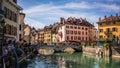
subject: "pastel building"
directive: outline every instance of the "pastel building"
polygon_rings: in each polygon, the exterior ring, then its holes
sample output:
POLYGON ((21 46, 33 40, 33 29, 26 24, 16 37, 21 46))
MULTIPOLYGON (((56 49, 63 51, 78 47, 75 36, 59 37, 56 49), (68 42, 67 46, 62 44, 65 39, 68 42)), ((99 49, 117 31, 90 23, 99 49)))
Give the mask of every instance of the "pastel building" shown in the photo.
POLYGON ((39 29, 38 32, 38 41, 42 43, 44 42, 44 29, 39 29))
POLYGON ((99 37, 99 33, 98 29, 94 28, 94 40, 97 41, 98 41, 99 37))
POLYGON ((20 28, 16 31, 18 31, 17 36, 18 34, 17 38, 17 41, 22 41, 24 37, 24 26, 25 26, 24 22, 25 14, 23 13, 18 14, 20 15, 20 22, 18 26, 20 28))
POLYGON ((29 25, 25 25, 24 28, 24 38, 23 38, 25 42, 26 40, 26 43, 31 43, 31 27, 29 25))
MULTIPOLYGON (((5 32, 5 37, 3 37, 7 40, 17 40, 18 36, 17 38, 18 34, 17 36, 18 33, 17 30, 20 28, 18 27, 20 22, 19 19, 20 18, 19 14, 21 10, 24 10, 17 4, 17 0, 0 0, 0 10, 4 11, 4 15, 5 19, 4 17, 6 24, 5 29, 4 34, 5 32)), ((0 36, 1 38, 1 34, 0 36)))
POLYGON ((48 26, 45 26, 44 29, 44 43, 50 45, 51 45, 52 41, 52 33, 51 28, 52 30, 52 25, 48 26))
MULTIPOLYGON (((91 28, 95 27, 84 19, 80 18, 80 19, 70 17, 66 20, 63 18, 62 17, 60 23, 61 23, 59 28, 58 31, 59 38, 58 42, 60 43, 64 42, 67 43, 78 42, 81 43, 79 42, 84 42, 91 41, 92 37, 91 34, 91 32, 95 30, 91 30, 93 29, 91 28)), ((94 34, 94 32, 92 34, 93 36, 94 34)))
POLYGON ((104 39, 108 39, 113 38, 117 40, 118 39, 120 39, 120 15, 117 14, 114 16, 111 15, 107 17, 108 16, 104 16, 104 18, 103 19, 99 18, 99 21, 96 23, 98 23, 99 37, 99 38, 104 39))

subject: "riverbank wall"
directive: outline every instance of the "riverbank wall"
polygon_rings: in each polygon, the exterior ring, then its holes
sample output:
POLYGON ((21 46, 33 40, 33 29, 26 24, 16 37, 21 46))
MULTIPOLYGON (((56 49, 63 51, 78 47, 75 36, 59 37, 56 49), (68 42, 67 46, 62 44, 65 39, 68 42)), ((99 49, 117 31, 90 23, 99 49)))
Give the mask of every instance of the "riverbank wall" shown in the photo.
POLYGON ((114 47, 111 47, 111 49, 107 49, 104 47, 100 46, 90 47, 92 46, 88 46, 84 47, 83 45, 83 53, 96 55, 101 56, 111 57, 116 58, 120 58, 120 53, 117 52, 114 47))

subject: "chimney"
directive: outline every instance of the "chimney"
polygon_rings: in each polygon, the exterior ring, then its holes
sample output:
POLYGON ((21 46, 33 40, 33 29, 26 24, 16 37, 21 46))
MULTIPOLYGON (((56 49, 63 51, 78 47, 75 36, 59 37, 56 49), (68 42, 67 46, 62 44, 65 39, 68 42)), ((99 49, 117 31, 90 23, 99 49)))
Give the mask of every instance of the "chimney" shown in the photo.
POLYGON ((84 22, 83 21, 81 17, 80 19, 80 23, 84 22))
POLYGON ((99 21, 101 21, 101 17, 99 17, 99 21))
POLYGON ((63 24, 65 23, 65 19, 61 17, 60 19, 60 23, 63 24))
POLYGON ((116 16, 118 16, 118 13, 116 13, 116 16))
POLYGON ((107 17, 106 18, 106 14, 104 17, 105 21, 107 17))

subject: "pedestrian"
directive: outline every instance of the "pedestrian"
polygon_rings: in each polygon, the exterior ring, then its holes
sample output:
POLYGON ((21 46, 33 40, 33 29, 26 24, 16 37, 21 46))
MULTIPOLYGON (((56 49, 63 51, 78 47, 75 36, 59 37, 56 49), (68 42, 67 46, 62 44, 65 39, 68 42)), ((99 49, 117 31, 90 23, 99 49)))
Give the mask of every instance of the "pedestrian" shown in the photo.
POLYGON ((4 58, 6 68, 8 68, 10 64, 9 60, 8 55, 7 43, 4 43, 3 46, 3 60, 4 58))
POLYGON ((17 48, 14 46, 18 46, 15 44, 15 39, 12 43, 12 47, 14 54, 15 59, 15 63, 14 68, 18 68, 18 59, 17 52, 17 48))

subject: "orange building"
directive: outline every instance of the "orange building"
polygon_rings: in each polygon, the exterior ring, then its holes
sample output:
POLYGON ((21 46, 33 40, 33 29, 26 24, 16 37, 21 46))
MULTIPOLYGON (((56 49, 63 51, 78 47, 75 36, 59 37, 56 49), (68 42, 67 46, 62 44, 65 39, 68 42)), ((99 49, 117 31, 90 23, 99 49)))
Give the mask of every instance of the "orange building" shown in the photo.
POLYGON ((44 29, 39 29, 38 32, 38 41, 43 43, 44 41, 44 29))

